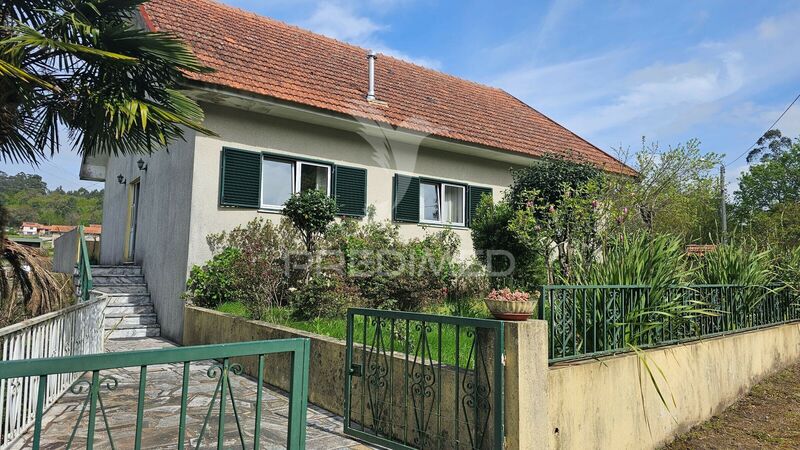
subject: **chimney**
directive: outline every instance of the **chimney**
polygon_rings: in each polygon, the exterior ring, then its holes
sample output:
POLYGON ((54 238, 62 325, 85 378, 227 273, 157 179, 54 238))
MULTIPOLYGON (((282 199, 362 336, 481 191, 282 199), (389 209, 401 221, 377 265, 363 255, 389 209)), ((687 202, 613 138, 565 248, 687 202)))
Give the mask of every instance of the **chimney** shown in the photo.
POLYGON ((366 97, 368 101, 373 101, 376 99, 375 94, 375 60, 377 59, 377 55, 375 51, 370 50, 367 56, 369 68, 369 87, 368 92, 366 97))

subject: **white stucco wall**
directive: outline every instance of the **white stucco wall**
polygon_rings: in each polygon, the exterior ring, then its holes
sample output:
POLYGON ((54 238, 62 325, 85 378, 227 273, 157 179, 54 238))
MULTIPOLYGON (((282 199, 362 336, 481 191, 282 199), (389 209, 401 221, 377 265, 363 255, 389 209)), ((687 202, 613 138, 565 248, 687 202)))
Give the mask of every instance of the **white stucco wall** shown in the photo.
MULTIPOLYGON (((492 187, 495 199, 501 198, 503 191, 511 183, 510 164, 403 143, 391 142, 388 151, 382 139, 366 138, 357 133, 338 130, 220 106, 204 104, 207 126, 218 133, 219 137, 198 136, 194 162, 194 187, 192 201, 188 266, 206 261, 211 255, 205 240, 208 234, 231 229, 256 217, 263 217, 278 221, 281 215, 248 209, 223 208, 218 205, 220 155, 223 146, 310 158, 367 169, 367 204, 374 206, 377 220, 391 219, 393 175, 402 173, 492 187)), ((404 238, 420 237, 439 228, 414 224, 400 224, 400 233, 404 238)), ((467 258, 473 254, 470 230, 462 227, 455 230, 461 240, 461 256, 467 258)))
POLYGON ((177 141, 170 145, 168 151, 158 151, 149 156, 139 155, 109 158, 104 192, 101 264, 118 264, 123 261, 126 229, 129 184, 122 185, 117 182, 117 175, 122 174, 128 183, 140 178, 140 198, 135 249, 135 263, 141 265, 150 291, 164 336, 177 342, 182 339, 183 301, 179 298, 185 287, 189 234, 189 211, 192 185, 195 132, 185 131, 186 141, 177 141), (139 170, 136 163, 140 158, 148 163, 147 172, 139 170))

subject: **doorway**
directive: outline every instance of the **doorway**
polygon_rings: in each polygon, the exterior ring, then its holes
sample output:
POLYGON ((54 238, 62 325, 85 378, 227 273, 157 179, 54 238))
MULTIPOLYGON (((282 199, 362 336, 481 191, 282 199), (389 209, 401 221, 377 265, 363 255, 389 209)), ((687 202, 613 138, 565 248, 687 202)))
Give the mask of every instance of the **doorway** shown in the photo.
POLYGON ((137 227, 138 209, 140 197, 140 183, 138 179, 131 182, 129 186, 128 219, 127 233, 125 245, 125 261, 130 262, 134 262, 137 227))

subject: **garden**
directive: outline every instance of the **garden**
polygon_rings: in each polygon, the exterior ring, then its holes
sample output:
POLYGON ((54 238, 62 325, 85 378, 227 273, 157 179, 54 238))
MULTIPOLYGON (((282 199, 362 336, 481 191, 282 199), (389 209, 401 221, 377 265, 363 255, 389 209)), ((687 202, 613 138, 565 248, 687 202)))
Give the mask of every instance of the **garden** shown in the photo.
MULTIPOLYGON (((721 157, 700 151, 698 141, 663 150, 645 145, 633 156, 638 178, 606 174, 590 164, 567 159, 546 159, 533 166, 513 171, 513 181, 500 202, 484 196, 470 225, 476 258, 458 259, 459 238, 451 229, 428 229, 424 238, 402 239, 396 223, 375 220, 373 213, 361 220, 337 218, 336 203, 319 191, 304 191, 287 200, 280 223, 257 219, 229 231, 207 236, 214 258, 191 271, 185 296, 191 304, 342 339, 347 333, 346 309, 356 307, 484 318, 532 314, 551 323, 551 344, 565 347, 564 353, 552 348, 551 358, 637 348, 662 342, 787 320, 794 311, 800 280, 800 249, 795 235, 752 231, 768 212, 766 208, 748 216, 731 204, 736 222, 726 234, 719 223, 720 185, 713 172, 721 157), (706 244, 704 252, 687 252, 687 244, 706 244)), ((437 336, 447 356, 458 340, 453 332, 437 336)), ((787 153, 798 159, 798 142, 787 153)), ((736 200, 751 194, 737 191, 736 200)))

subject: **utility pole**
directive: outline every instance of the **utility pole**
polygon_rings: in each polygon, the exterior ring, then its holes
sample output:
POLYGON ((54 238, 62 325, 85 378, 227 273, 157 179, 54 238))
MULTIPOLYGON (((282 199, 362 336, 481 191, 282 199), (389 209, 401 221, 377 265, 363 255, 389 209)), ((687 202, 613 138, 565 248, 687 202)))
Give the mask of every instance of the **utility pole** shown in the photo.
POLYGON ((727 243, 727 222, 726 199, 726 194, 725 171, 725 165, 721 163, 720 168, 720 183, 721 203, 720 207, 721 215, 721 240, 723 245, 727 243))

